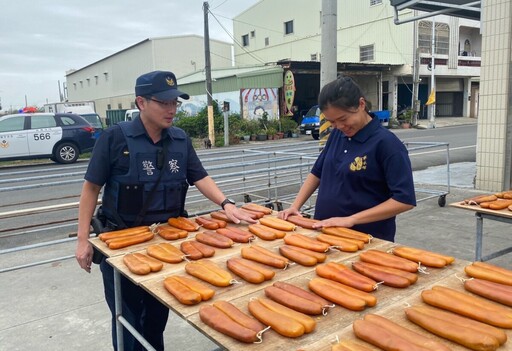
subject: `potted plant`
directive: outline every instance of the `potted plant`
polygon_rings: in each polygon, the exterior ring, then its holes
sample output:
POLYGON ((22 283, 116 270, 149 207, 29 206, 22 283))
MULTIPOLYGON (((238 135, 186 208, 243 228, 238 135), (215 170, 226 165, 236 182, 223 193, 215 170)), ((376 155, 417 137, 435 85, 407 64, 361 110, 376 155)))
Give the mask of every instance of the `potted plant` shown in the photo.
POLYGON ((412 118, 414 111, 411 109, 407 109, 400 117, 400 123, 402 128, 406 128, 406 129, 411 127, 412 118))
POLYGON ((275 138, 275 134, 276 136, 277 130, 273 127, 269 127, 267 130, 267 135, 269 140, 274 140, 275 138))
POLYGON ((240 144, 241 138, 239 135, 235 134, 231 134, 230 136, 229 134, 229 144, 232 145, 240 144))
POLYGON ((258 141, 262 141, 267 140, 267 133, 265 129, 261 129, 257 132, 256 136, 256 140, 258 141))
POLYGON ((288 137, 292 137, 292 133, 296 133, 297 127, 297 123, 289 117, 283 116, 281 118, 281 127, 284 134, 288 137))
POLYGON ((259 126, 259 122, 255 120, 252 120, 244 119, 240 126, 242 134, 243 134, 243 139, 247 141, 252 139, 252 141, 256 140, 256 135, 260 127, 259 126))

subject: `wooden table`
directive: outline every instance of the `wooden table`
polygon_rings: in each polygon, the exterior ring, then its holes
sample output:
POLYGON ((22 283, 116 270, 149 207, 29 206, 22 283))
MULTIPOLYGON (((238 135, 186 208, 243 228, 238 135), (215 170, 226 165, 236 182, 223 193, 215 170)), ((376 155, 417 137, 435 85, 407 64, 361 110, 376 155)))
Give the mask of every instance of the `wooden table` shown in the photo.
MULTIPOLYGON (((175 313, 217 344, 229 350, 293 350, 330 351, 332 344, 337 340, 349 339, 357 340, 352 331, 352 322, 368 313, 377 313, 422 334, 437 338, 406 320, 403 309, 410 305, 422 305, 420 295, 421 291, 435 285, 447 286, 463 291, 460 277, 464 277, 464 268, 469 262, 457 259, 451 266, 441 269, 428 268, 428 274, 420 274, 418 282, 405 289, 397 289, 381 285, 374 293, 378 300, 377 306, 358 312, 354 312, 338 306, 330 310, 326 316, 314 317, 318 323, 315 331, 294 339, 281 336, 272 330, 266 331, 263 336, 263 342, 259 344, 245 344, 219 333, 203 323, 200 319, 198 312, 201 304, 222 300, 229 301, 243 311, 249 314, 247 304, 251 298, 264 297, 264 288, 278 281, 285 281, 308 290, 307 286, 310 279, 316 276, 314 267, 306 267, 294 264, 285 270, 272 269, 277 273, 272 280, 259 284, 251 284, 239 279, 240 283, 227 287, 211 287, 217 292, 211 300, 192 306, 182 305, 164 289, 163 281, 167 276, 175 274, 184 274, 184 262, 175 265, 165 263, 162 271, 144 276, 134 275, 127 269, 122 260, 123 254, 136 251, 143 252, 146 246, 163 240, 156 237, 152 241, 133 247, 114 251, 105 249, 105 244, 95 238, 90 241, 109 257, 108 262, 114 267, 115 272, 119 272, 145 289, 175 313)), ((225 262, 229 257, 240 256, 240 250, 245 244, 238 244, 228 249, 216 249, 216 255, 210 259, 227 270, 225 262)), ((358 260, 359 252, 349 253, 332 250, 328 253, 327 261, 340 262, 348 265, 352 262, 358 260)), ((374 238, 363 250, 374 249, 386 251, 397 244, 374 238)), ((276 251, 279 246, 283 244, 283 239, 271 241, 256 240, 256 244, 276 251)), ((444 340, 442 341, 454 350, 468 350, 458 345, 444 340)), ((298 228, 297 232, 314 237, 318 232, 298 228)), ((503 345, 499 350, 512 350, 512 341, 503 345)), ((192 239, 193 233, 188 238, 171 242, 178 247, 180 242, 192 239)), ((373 349, 377 349, 361 341, 357 342, 373 349)), ((512 338, 512 331, 507 331, 508 338, 512 338)))
POLYGON ((485 256, 482 256, 483 236, 483 220, 486 219, 512 224, 512 211, 507 209, 501 210, 494 210, 482 208, 477 205, 468 205, 459 202, 450 204, 451 207, 458 208, 475 212, 476 222, 476 238, 475 261, 486 261, 506 254, 512 252, 512 246, 493 252, 485 256))

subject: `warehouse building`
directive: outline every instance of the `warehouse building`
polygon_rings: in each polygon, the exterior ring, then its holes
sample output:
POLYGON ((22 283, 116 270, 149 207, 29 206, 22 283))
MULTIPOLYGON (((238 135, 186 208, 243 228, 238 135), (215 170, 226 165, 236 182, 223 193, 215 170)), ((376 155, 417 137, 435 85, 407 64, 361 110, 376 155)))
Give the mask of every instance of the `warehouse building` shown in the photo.
MULTIPOLYGON (((204 54, 204 38, 196 35, 149 38, 82 68, 66 72, 67 101, 95 101, 96 112, 105 119, 107 110, 135 109, 134 98, 134 85, 137 77, 144 73, 155 70, 172 70, 179 77, 192 72, 202 71, 205 65, 204 54), (177 53, 175 48, 184 48, 188 48, 177 53)), ((212 67, 232 67, 232 44, 214 39, 210 40, 212 67)))

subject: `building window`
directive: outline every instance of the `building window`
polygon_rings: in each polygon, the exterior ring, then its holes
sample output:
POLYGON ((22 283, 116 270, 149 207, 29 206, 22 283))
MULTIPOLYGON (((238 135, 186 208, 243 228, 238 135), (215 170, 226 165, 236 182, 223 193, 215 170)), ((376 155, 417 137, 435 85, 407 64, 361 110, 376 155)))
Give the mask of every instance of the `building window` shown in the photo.
POLYGON ((382 4, 382 0, 370 0, 370 6, 373 6, 377 5, 382 4))
POLYGON ((269 46, 269 37, 266 37, 264 41, 265 45, 265 46, 269 46))
POLYGON ((81 79, 79 82, 80 84, 80 88, 83 88, 83 82, 81 79))
POLYGON ((122 109, 122 103, 118 103, 118 109, 122 109))
POLYGON ((388 110, 391 108, 389 107, 390 93, 391 93, 389 87, 390 86, 389 81, 383 81, 382 84, 382 106, 383 110, 388 110))
POLYGON ((74 90, 76 91, 77 89, 77 84, 75 83, 73 83, 74 90))
POLYGON ((109 72, 105 72, 103 73, 104 75, 105 81, 108 81, 109 80, 108 73, 109 72))
POLYGON ((111 110, 111 104, 107 104, 107 110, 111 110))
POLYGON ((318 59, 319 55, 316 53, 310 55, 311 59, 311 61, 319 61, 318 59))
MULTIPOLYGON (((420 53, 431 54, 432 44, 432 21, 420 21, 418 25, 418 45, 420 53)), ((435 34, 435 54, 448 55, 449 53, 449 26, 445 23, 436 23, 435 34)))
POLYGON ((369 61, 373 61, 374 59, 374 45, 372 44, 373 45, 361 46, 360 47, 360 61, 362 62, 369 61))
POLYGON ((90 78, 88 78, 86 79, 87 83, 87 86, 90 87, 90 78))
POLYGON ((294 32, 293 25, 293 19, 292 21, 284 22, 284 31, 285 35, 290 34, 292 34, 294 32))
POLYGON ((98 85, 98 82, 99 80, 97 75, 94 76, 95 80, 95 85, 98 85))
POLYGON ((449 28, 448 24, 442 23, 438 23, 440 24, 436 24, 436 54, 448 55, 449 53, 449 28))
POLYGON ((247 46, 249 45, 249 35, 247 34, 245 35, 243 35, 242 38, 242 46, 246 47, 247 46))
POLYGON ((251 38, 255 38, 255 30, 254 30, 250 32, 250 36, 251 38))

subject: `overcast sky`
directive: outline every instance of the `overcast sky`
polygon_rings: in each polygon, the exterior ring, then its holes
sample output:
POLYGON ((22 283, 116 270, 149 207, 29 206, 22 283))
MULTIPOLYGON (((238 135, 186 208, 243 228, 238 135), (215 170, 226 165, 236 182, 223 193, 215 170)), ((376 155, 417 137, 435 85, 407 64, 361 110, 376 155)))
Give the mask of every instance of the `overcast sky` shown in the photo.
MULTIPOLYGON (((78 69, 83 67, 150 37, 155 37, 194 34, 203 35, 203 0, 165 0, 154 2, 127 0, 6 0, 2 1, 0 23, 0 99, 3 110, 17 109, 25 106, 25 99, 29 106, 41 106, 45 103, 59 101, 59 83, 65 82, 65 72, 70 69, 78 69)), ((209 30, 210 38, 232 42, 232 18, 247 9, 260 0, 209 0, 210 9, 216 18, 210 17, 209 30)))

